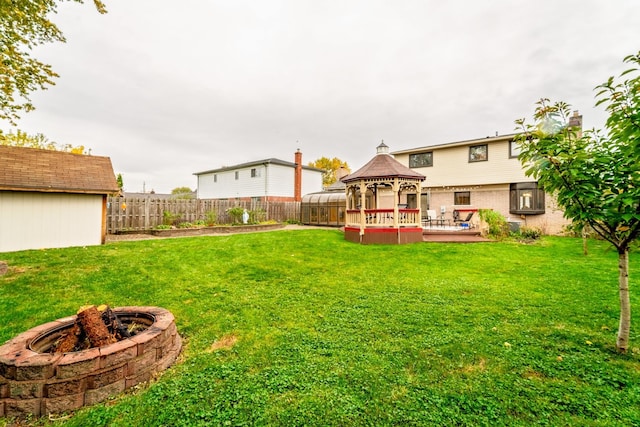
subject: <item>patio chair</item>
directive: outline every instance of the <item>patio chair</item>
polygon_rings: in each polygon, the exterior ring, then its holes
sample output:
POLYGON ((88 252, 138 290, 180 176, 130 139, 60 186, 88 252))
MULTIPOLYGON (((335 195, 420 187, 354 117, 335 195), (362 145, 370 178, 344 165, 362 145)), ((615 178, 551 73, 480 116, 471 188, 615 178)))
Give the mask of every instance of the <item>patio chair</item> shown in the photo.
POLYGON ((465 219, 460 219, 458 211, 454 211, 454 223, 455 225, 459 225, 463 227, 466 225, 468 228, 472 228, 472 225, 470 221, 473 216, 474 212, 469 212, 465 219))
POLYGON ((427 214, 426 217, 423 217, 422 220, 423 227, 425 227, 428 223, 430 228, 432 226, 432 222, 437 219, 436 211, 434 210, 426 210, 427 214))

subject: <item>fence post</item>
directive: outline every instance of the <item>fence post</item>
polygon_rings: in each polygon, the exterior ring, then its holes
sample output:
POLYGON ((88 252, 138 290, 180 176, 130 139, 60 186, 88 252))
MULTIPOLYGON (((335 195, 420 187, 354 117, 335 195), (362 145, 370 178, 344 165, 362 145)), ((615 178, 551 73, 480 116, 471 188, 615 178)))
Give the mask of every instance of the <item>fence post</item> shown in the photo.
POLYGON ((145 198, 144 207, 144 218, 143 229, 145 229, 145 230, 150 228, 149 224, 150 220, 149 216, 150 202, 150 198, 145 198))

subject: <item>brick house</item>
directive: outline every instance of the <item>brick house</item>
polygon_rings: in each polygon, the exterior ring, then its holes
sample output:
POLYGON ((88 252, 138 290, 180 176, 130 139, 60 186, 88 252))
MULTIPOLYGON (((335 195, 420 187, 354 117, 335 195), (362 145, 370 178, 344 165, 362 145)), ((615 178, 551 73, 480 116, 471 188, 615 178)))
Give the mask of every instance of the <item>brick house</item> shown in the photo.
MULTIPOLYGON (((517 158, 518 149, 514 139, 516 133, 483 138, 415 148, 397 151, 392 153, 399 162, 427 176, 422 189, 419 203, 423 212, 430 208, 450 220, 456 211, 462 218, 470 212, 476 212, 480 209, 492 209, 500 213, 515 226, 529 226, 538 227, 546 234, 561 233, 569 221, 563 217, 563 211, 557 206, 555 198, 542 190, 534 179, 525 175, 523 167, 517 158)), ((416 206, 418 202, 414 196, 408 194, 406 202, 409 206, 416 206)), ((581 122, 582 117, 575 112, 572 119, 581 122)), ((474 215, 473 222, 478 222, 478 215, 474 215)))
POLYGON ((104 243, 106 235, 106 211, 107 195, 119 192, 110 158, 75 154, 57 151, 18 147, 0 146, 0 252, 47 248, 56 248, 76 246, 97 245, 104 243))

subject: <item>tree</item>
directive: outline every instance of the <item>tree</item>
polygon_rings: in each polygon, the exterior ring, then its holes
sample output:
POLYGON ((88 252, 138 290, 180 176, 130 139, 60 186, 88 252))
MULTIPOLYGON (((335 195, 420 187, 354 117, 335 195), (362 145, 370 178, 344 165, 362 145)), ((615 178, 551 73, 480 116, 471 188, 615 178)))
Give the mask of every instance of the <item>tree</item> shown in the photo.
POLYGON ((39 133, 34 135, 30 135, 18 129, 16 133, 11 132, 4 134, 0 129, 0 145, 20 147, 62 151, 69 152, 75 154, 90 154, 90 150, 85 152, 85 147, 81 145, 75 147, 69 144, 59 144, 53 141, 51 141, 45 136, 39 133))
POLYGON ((118 173, 116 177, 116 181, 118 185, 120 192, 120 194, 123 194, 124 190, 124 185, 123 178, 121 173, 118 173))
MULTIPOLYGON (((628 271, 629 271, 629 246, 640 236, 640 77, 638 68, 630 68, 618 77, 624 81, 618 82, 612 77, 605 83, 596 87, 596 105, 605 105, 609 115, 603 131, 589 131, 582 135, 578 130, 567 125, 571 106, 562 102, 551 103, 548 99, 540 99, 534 114, 535 125, 525 124, 524 119, 516 121, 522 132, 518 136, 521 151, 519 158, 525 167, 527 176, 535 177, 545 190, 556 195, 559 204, 564 210, 564 215, 582 227, 588 225, 596 233, 615 247, 618 254, 620 316, 616 344, 618 350, 624 353, 628 350, 631 318, 628 271)), ((640 65, 640 52, 623 60, 636 67, 640 65)))
MULTIPOLYGON (((49 20, 50 15, 57 13, 58 0, 4 1, 0 2, 0 82, 0 120, 7 120, 14 125, 21 111, 27 112, 34 109, 29 97, 30 92, 40 89, 45 89, 54 83, 53 79, 59 76, 52 70, 50 65, 42 63, 29 54, 36 46, 53 42, 65 42, 64 35, 54 23, 49 20)), ((99 0, 93 1, 99 13, 107 13, 104 4, 99 0)), ((82 4, 85 0, 72 0, 82 4)))
POLYGON ((335 157, 332 160, 326 157, 322 157, 312 162, 309 163, 309 166, 324 170, 323 177, 323 186, 326 187, 336 182, 337 178, 336 173, 341 167, 346 169, 347 173, 349 173, 350 169, 347 163, 335 157))
POLYGON ((188 187, 177 187, 173 189, 172 188, 171 194, 175 197, 173 198, 182 199, 189 199, 193 198, 193 191, 188 187))

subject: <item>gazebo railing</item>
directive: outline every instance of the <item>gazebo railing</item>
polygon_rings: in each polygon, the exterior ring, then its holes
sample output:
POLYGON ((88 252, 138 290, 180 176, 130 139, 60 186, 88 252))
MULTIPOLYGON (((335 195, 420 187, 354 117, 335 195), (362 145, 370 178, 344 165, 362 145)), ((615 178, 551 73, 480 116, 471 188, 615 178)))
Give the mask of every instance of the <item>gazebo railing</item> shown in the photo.
MULTIPOLYGON (((365 227, 394 227, 394 209, 364 209, 364 221, 365 227)), ((421 226, 421 221, 419 209, 410 209, 404 208, 398 210, 397 226, 421 226)), ((361 210, 347 210, 346 226, 360 226, 362 221, 361 210)))

